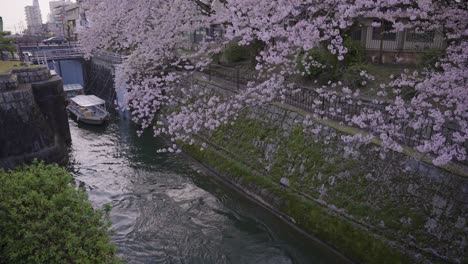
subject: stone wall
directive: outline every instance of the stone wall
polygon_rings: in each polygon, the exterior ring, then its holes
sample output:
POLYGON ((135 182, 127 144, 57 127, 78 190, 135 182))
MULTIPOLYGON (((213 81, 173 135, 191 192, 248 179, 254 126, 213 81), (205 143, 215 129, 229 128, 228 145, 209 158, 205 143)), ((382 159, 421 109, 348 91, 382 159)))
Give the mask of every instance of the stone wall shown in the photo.
POLYGON ((18 86, 17 76, 9 73, 5 74, 0 74, 0 92, 5 91, 16 89, 18 86))
POLYGON ((399 153, 389 152, 382 158, 372 145, 353 146, 345 144, 340 140, 341 132, 326 126, 320 132, 306 129, 303 125, 305 116, 300 110, 278 104, 249 110, 232 126, 224 127, 212 134, 201 136, 210 145, 206 151, 200 151, 192 146, 184 146, 187 151, 201 161, 227 177, 229 181, 275 209, 285 214, 287 219, 338 249, 356 261, 370 263, 431 262, 467 263, 467 251, 468 223, 468 178, 455 175, 399 153), (355 151, 344 151, 352 146, 355 151))
MULTIPOLYGON (((64 163, 67 159, 67 144, 71 142, 63 92, 63 84, 60 77, 50 77, 48 69, 43 67, 37 67, 29 69, 14 70, 8 77, 8 87, 0 90, 0 168, 12 168, 23 163, 31 161, 36 158, 49 162, 64 163)), ((2 79, 0 75, 0 85, 2 79)))
POLYGON ((38 67, 34 67, 18 69, 12 70, 11 73, 17 76, 17 80, 19 84, 25 83, 29 83, 45 81, 49 79, 50 79, 51 75, 50 74, 50 70, 45 66, 40 66, 38 67))

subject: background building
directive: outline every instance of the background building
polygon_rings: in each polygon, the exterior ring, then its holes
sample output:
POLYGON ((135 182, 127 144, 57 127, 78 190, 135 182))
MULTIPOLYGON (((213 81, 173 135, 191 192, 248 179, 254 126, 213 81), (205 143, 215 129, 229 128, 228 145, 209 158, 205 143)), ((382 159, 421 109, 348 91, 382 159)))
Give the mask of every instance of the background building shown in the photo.
POLYGON ((38 0, 33 0, 33 5, 31 6, 26 6, 25 8, 25 12, 27 24, 27 33, 31 35, 41 35, 43 32, 42 22, 42 18, 38 0))
POLYGON ((1 16, 0 19, 0 32, 3 32, 3 20, 1 16))
POLYGON ((77 3, 73 3, 65 8, 66 32, 66 37, 69 39, 76 40, 77 38, 77 32, 80 28, 81 27, 80 18, 81 18, 80 13, 80 5, 77 3))
POLYGON ((48 19, 48 29, 51 34, 55 36, 67 37, 67 28, 66 13, 66 9, 70 6, 75 4, 69 1, 50 1, 49 3, 50 11, 48 19))

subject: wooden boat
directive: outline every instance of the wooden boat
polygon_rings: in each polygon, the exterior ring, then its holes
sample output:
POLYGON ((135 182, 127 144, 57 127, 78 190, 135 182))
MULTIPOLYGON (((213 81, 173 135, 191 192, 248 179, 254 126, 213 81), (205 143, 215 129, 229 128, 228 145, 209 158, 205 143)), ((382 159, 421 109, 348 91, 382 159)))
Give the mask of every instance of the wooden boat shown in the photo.
POLYGON ((91 95, 78 95, 70 99, 70 104, 66 107, 70 112, 76 116, 77 120, 88 124, 99 125, 103 124, 106 120, 110 114, 106 110, 105 105, 105 101, 97 96, 91 95))
POLYGON ((71 98, 74 97, 78 95, 84 95, 84 91, 83 86, 82 86, 79 84, 65 84, 67 85, 63 85, 63 87, 65 95, 65 99, 69 102, 71 98))

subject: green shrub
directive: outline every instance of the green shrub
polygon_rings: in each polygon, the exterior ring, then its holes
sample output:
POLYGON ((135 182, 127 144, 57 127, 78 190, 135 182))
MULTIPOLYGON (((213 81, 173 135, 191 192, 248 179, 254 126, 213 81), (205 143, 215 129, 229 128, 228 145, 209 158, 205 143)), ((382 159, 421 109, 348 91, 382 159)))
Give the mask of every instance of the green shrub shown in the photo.
POLYGON ((121 261, 115 257, 115 247, 110 243, 108 227, 110 223, 108 216, 109 208, 103 211, 95 211, 88 200, 86 192, 75 188, 72 177, 66 170, 55 165, 47 165, 36 162, 32 165, 6 172, 0 169, 0 263, 99 263, 116 263, 121 261))
POLYGON ((251 52, 247 46, 241 46, 236 43, 231 43, 233 44, 228 45, 223 54, 227 62, 232 63, 244 61, 248 61, 251 57, 251 52))
POLYGON ((346 85, 348 85, 353 88, 362 87, 366 86, 369 81, 367 77, 362 75, 361 72, 364 72, 369 73, 369 68, 367 65, 363 64, 353 64, 355 65, 351 65, 346 68, 343 74, 343 80, 346 85))
POLYGON ((256 57, 264 47, 266 45, 262 42, 257 40, 246 46, 238 45, 238 43, 234 42, 228 45, 224 50, 222 54, 225 61, 229 63, 244 62, 249 61, 254 64, 256 57))
POLYGON ((339 79, 340 67, 337 57, 326 50, 316 49, 312 49, 304 52, 298 57, 298 69, 308 78, 313 79, 317 79, 322 82, 335 81, 339 79), (305 66, 309 65, 309 67, 305 66))
POLYGON ((419 57, 419 62, 422 66, 427 67, 434 67, 439 58, 442 54, 443 52, 440 50, 435 49, 431 49, 422 53, 421 54, 419 57))
POLYGON ((357 64, 363 64, 365 61, 365 51, 359 41, 356 41, 349 38, 347 38, 344 43, 345 47, 349 50, 348 51, 345 56, 344 62, 346 66, 346 67, 357 64))
POLYGON ((402 87, 402 91, 401 95, 404 100, 409 101, 414 98, 417 94, 417 92, 415 88, 413 87, 407 86, 403 88, 402 87))

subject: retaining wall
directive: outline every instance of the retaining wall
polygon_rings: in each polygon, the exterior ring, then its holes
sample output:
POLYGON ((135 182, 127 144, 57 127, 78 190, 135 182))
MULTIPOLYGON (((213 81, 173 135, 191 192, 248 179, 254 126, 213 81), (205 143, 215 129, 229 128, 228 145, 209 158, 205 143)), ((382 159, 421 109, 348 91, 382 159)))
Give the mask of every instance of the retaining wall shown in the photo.
POLYGON ((201 136, 209 145, 206 150, 200 151, 200 146, 183 146, 187 151, 197 159, 222 174, 225 178, 268 206, 285 214, 285 218, 328 243, 358 262, 373 263, 424 263, 433 262, 464 263, 468 262, 467 249, 468 225, 468 178, 455 175, 399 153, 389 152, 382 158, 372 145, 352 146, 356 151, 349 154, 345 149, 351 147, 338 139, 341 135, 339 131, 326 127, 319 132, 304 130, 303 124, 305 113, 280 103, 247 111, 234 125, 221 128, 213 134, 201 136))
POLYGON ((114 64, 108 61, 93 57, 93 59, 86 62, 85 66, 85 70, 88 80, 85 87, 86 91, 85 90, 86 94, 93 94, 105 100, 108 105, 115 105, 116 95, 114 80, 114 64))
POLYGON ((8 169, 36 159, 57 163, 65 163, 68 158, 68 146, 71 141, 63 91, 63 83, 61 78, 57 76, 51 78, 47 67, 33 67, 35 68, 17 69, 0 77, 0 114, 0 168, 8 169))

